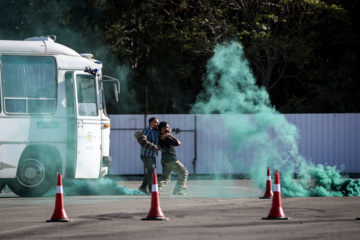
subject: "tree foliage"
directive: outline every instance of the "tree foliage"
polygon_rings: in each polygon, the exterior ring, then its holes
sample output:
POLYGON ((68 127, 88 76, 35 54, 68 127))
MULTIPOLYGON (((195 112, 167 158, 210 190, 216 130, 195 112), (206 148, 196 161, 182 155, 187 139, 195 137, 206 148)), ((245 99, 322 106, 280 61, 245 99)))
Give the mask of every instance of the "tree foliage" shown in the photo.
POLYGON ((343 0, 248 0, 216 0, 212 1, 192 0, 81 0, 77 1, 65 0, 48 1, 42 0, 16 1, 0 1, 1 16, 0 23, 0 38, 5 39, 23 39, 30 36, 53 34, 58 35, 58 42, 71 47, 80 52, 91 52, 104 62, 104 69, 107 75, 113 75, 122 81, 122 95, 119 104, 108 98, 109 113, 187 113, 202 88, 202 80, 207 60, 212 56, 214 48, 217 44, 233 40, 241 42, 259 85, 264 86, 268 91, 273 103, 282 112, 359 112, 358 53, 358 42, 359 30, 355 23, 359 21, 359 1, 343 0))

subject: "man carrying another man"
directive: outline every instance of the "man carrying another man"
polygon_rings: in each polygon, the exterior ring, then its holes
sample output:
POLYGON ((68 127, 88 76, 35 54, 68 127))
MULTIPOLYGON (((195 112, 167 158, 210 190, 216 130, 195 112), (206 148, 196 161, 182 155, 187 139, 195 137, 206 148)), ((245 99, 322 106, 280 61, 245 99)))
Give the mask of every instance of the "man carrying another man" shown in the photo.
POLYGON ((149 119, 149 126, 141 132, 136 132, 135 137, 141 146, 141 160, 143 161, 146 171, 143 182, 138 190, 148 195, 151 193, 152 183, 152 175, 156 168, 156 157, 160 146, 162 153, 161 161, 162 167, 162 177, 158 184, 160 191, 170 180, 172 170, 178 175, 178 180, 173 192, 174 195, 186 195, 182 190, 186 190, 186 183, 188 175, 188 171, 184 166, 177 158, 174 146, 180 146, 181 142, 174 136, 170 134, 171 130, 168 123, 164 121, 159 124, 159 120, 153 117, 149 119))
POLYGON ((148 195, 152 192, 152 175, 156 168, 156 158, 158 154, 158 147, 157 147, 159 139, 159 130, 158 132, 159 121, 157 118, 153 117, 149 119, 149 126, 142 131, 142 135, 146 136, 147 139, 141 138, 141 134, 136 133, 135 136, 138 140, 141 145, 141 141, 149 141, 148 146, 143 147, 142 144, 140 151, 141 151, 140 156, 141 160, 143 161, 146 173, 145 174, 144 179, 141 185, 138 190, 148 195))

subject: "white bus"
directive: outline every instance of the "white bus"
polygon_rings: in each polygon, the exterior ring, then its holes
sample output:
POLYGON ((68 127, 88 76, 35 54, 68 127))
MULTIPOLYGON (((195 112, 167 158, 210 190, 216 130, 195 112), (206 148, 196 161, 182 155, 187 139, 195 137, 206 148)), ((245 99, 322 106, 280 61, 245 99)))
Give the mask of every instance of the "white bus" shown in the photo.
MULTIPOLYGON (((26 197, 31 196, 40 196, 46 193, 52 186, 56 186, 57 172, 61 172, 65 179, 95 179, 100 178, 108 173, 108 167, 111 162, 109 154, 110 140, 110 120, 107 116, 104 99, 103 83, 105 78, 102 74, 102 62, 90 58, 91 54, 79 54, 66 46, 56 43, 54 36, 28 38, 23 41, 16 41, 0 40, 0 158, 0 193, 6 184, 17 195, 26 197)), ((121 85, 117 79, 113 79, 116 95, 119 91, 121 85)))

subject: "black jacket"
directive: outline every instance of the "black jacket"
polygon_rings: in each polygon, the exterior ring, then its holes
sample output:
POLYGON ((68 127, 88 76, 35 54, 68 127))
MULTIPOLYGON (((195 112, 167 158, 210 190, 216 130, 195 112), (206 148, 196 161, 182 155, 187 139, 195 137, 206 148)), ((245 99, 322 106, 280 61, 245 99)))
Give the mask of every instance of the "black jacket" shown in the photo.
POLYGON ((167 139, 161 140, 159 137, 159 145, 161 148, 162 154, 161 161, 168 162, 176 161, 177 159, 176 152, 174 148, 174 146, 178 146, 178 142, 172 138, 170 137, 165 138, 167 139))

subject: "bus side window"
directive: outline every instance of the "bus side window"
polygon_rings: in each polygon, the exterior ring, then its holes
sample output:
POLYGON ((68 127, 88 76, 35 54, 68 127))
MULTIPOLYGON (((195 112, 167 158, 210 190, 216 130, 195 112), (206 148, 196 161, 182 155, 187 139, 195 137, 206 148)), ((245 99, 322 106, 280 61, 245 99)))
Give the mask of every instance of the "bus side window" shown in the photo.
POLYGON ((69 115, 74 115, 74 88, 73 84, 74 84, 73 74, 74 76, 73 72, 67 72, 65 75, 65 79, 66 95, 67 113, 69 115))
POLYGON ((50 114, 55 112, 56 102, 56 88, 57 84, 56 73, 56 63, 54 58, 45 56, 21 56, 3 55, 1 58, 2 68, 1 72, 2 76, 2 86, 4 101, 4 111, 11 114, 43 114, 45 113, 50 114))

